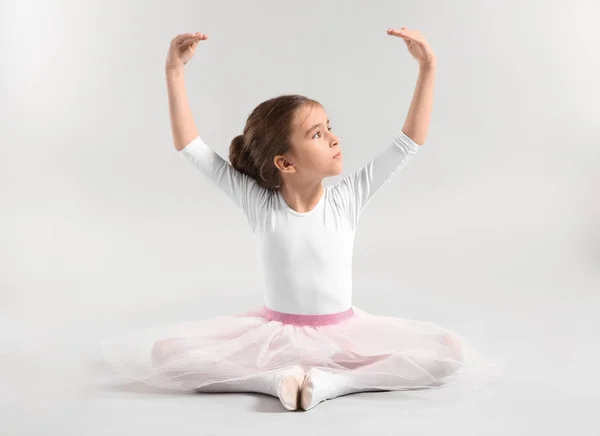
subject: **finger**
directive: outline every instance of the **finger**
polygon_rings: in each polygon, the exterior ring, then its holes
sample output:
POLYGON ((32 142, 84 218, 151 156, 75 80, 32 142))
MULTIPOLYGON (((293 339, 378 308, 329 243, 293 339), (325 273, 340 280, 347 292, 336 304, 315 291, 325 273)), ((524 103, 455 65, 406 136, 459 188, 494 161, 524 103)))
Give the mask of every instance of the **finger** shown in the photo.
POLYGON ((188 38, 181 41, 180 44, 181 46, 188 45, 194 41, 195 41, 195 38, 191 37, 193 38, 188 38))
POLYGON ((204 40, 208 38, 206 35, 203 35, 199 34, 183 40, 180 45, 182 46, 199 42, 200 40, 204 40))
POLYGON ((176 44, 179 44, 186 39, 191 37, 195 34, 191 33, 183 33, 178 35, 173 38, 172 42, 176 44))
POLYGON ((390 28, 391 29, 387 29, 387 33, 390 35, 398 37, 407 38, 411 37, 410 36, 407 30, 402 30, 390 28))
POLYGON ((401 36, 411 40, 412 41, 419 44, 424 44, 425 40, 423 36, 419 31, 415 30, 407 30, 401 32, 401 36))
POLYGON ((208 37, 209 36, 199 33, 201 32, 198 32, 194 33, 185 33, 177 36, 173 41, 176 45, 181 45, 189 43, 191 41, 202 39, 207 39, 208 37))
POLYGON ((421 46, 425 45, 425 41, 420 32, 416 31, 406 30, 398 31, 392 34, 395 36, 401 37, 408 46, 408 42, 412 42, 416 44, 421 46))

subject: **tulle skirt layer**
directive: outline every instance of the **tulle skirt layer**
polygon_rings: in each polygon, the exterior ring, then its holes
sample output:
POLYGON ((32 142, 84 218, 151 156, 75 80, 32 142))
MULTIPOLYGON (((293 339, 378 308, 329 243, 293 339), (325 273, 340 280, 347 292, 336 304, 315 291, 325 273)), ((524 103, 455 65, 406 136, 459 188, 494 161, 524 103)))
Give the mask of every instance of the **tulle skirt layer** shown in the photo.
POLYGON ((472 388, 479 388, 503 377, 503 371, 500 367, 477 352, 461 335, 430 322, 371 314, 354 307, 340 314, 304 316, 282 314, 262 306, 239 314, 210 318, 167 326, 132 334, 103 342, 101 346, 102 358, 112 370, 110 379, 117 383, 139 382, 154 387, 179 390, 194 391, 220 383, 239 383, 253 378, 267 376, 297 365, 307 368, 313 367, 333 373, 345 374, 346 383, 355 389, 402 390, 437 387, 456 382, 467 383, 472 388))

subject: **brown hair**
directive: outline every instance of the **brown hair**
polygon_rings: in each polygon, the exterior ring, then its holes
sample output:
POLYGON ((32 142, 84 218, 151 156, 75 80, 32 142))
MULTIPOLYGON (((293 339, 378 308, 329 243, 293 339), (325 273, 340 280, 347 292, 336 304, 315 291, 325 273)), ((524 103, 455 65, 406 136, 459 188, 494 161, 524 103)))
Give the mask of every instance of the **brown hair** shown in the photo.
POLYGON ((279 171, 273 161, 274 157, 288 152, 290 147, 290 137, 293 126, 293 121, 299 109, 307 105, 321 105, 317 101, 297 94, 281 95, 267 100, 256 106, 248 117, 242 134, 233 138, 229 148, 229 159, 232 166, 237 170, 255 179, 261 187, 274 190, 280 187, 281 181, 279 171))

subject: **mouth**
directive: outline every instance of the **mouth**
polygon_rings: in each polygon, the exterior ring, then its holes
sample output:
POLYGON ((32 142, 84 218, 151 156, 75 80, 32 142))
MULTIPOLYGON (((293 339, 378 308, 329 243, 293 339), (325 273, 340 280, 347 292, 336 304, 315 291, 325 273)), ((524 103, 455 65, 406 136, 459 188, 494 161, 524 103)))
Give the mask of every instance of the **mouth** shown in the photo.
POLYGON ((341 156, 341 152, 338 152, 337 154, 333 156, 333 159, 340 158, 341 156))

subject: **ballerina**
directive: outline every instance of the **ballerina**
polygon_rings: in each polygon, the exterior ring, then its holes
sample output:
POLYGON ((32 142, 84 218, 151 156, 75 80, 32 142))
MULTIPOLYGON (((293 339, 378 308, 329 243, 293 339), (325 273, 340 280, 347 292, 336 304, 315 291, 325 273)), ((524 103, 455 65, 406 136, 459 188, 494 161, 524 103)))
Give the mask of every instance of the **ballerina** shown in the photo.
POLYGON ((477 354, 464 337, 433 323, 368 313, 352 305, 352 260, 354 237, 359 219, 375 193, 392 180, 418 152, 424 143, 431 110, 436 58, 421 32, 404 28, 386 30, 389 36, 401 38, 419 66, 419 77, 405 124, 373 159, 335 185, 323 187, 323 178, 341 174, 343 158, 339 139, 333 132, 324 107, 317 101, 299 94, 281 95, 262 102, 249 115, 242 133, 231 140, 228 163, 203 141, 196 129, 184 89, 184 68, 207 35, 199 33, 178 34, 171 42, 165 65, 171 125, 175 149, 236 204, 243 213, 256 239, 264 286, 264 305, 248 311, 169 326, 152 335, 133 335, 124 341, 106 342, 106 358, 127 381, 141 381, 152 386, 203 392, 257 392, 276 396, 287 410, 310 410, 323 401, 351 393, 432 388, 446 385, 477 354))

